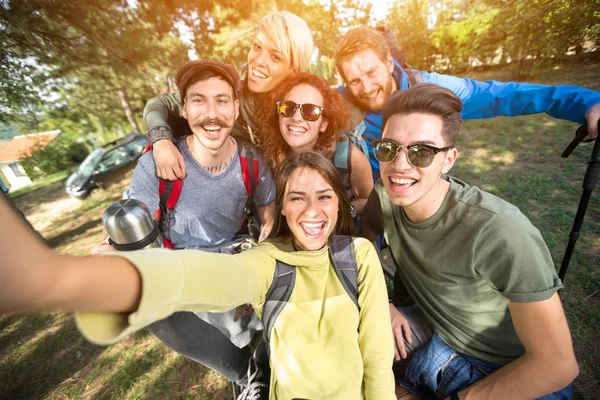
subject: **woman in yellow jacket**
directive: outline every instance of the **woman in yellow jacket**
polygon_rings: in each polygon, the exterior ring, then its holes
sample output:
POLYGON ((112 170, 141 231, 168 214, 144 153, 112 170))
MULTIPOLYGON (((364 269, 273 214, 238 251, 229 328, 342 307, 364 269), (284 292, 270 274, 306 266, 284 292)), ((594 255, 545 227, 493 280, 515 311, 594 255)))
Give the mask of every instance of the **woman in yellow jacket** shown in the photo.
POLYGON ((314 152, 290 156, 278 169, 276 178, 278 215, 274 238, 238 255, 208 253, 196 250, 166 251, 158 249, 80 258, 56 254, 44 246, 21 224, 4 199, 0 203, 0 216, 4 226, 0 235, 0 283, 0 312, 31 311, 62 309, 77 311, 77 324, 85 336, 94 343, 109 344, 177 311, 225 311, 250 302, 261 317, 267 292, 272 284, 277 260, 297 267, 295 285, 290 298, 273 326, 269 343, 271 370, 270 399, 395 399, 392 369, 393 352, 391 328, 384 277, 375 249, 369 241, 357 238, 353 242, 358 271, 358 309, 337 277, 328 252, 328 239, 333 234, 349 234, 353 231, 349 203, 342 189, 337 171, 325 157, 314 152))

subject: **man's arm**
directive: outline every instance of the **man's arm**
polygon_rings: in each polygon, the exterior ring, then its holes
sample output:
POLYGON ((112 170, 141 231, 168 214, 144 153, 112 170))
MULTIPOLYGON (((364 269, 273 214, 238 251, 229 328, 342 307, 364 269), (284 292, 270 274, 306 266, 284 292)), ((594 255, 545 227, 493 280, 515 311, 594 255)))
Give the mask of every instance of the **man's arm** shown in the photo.
POLYGON ((167 122, 168 116, 182 118, 182 104, 179 92, 173 93, 165 93, 149 100, 146 104, 143 115, 148 129, 148 136, 154 150, 153 155, 156 165, 156 172, 159 177, 168 180, 184 179, 186 171, 185 163, 181 154, 173 143, 173 138, 171 130, 167 122))
POLYGON ((482 380, 458 393, 459 399, 533 399, 560 390, 572 382, 578 374, 578 368, 573 351, 571 337, 559 296, 556 292, 550 299, 529 303, 522 303, 510 302, 508 304, 516 331, 525 348, 525 354, 482 380))
POLYGON ((499 116, 515 116, 532 114, 544 112, 555 118, 567 120, 581 124, 587 124, 591 137, 596 137, 598 132, 598 123, 600 119, 600 92, 576 86, 566 85, 553 86, 525 83, 489 81, 483 82, 434 73, 421 72, 425 82, 434 83, 452 90, 463 102, 463 108, 462 115, 464 119, 478 119, 499 116))

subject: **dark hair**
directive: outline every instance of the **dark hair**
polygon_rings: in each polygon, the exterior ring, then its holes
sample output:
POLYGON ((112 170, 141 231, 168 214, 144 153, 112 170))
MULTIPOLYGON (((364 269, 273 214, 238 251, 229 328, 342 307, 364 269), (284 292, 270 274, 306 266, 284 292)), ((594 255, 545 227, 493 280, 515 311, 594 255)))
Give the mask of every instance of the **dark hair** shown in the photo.
POLYGON ((189 88, 198 82, 209 80, 211 78, 218 78, 226 82, 230 87, 233 95, 233 99, 237 99, 236 92, 228 81, 225 77, 223 73, 217 71, 212 69, 205 69, 199 71, 187 80, 184 85, 180 88, 182 104, 186 101, 187 92, 189 88))
POLYGON ((419 84, 402 91, 398 91, 391 96, 384 105, 382 112, 382 133, 388 121, 392 116, 397 114, 404 115, 414 113, 421 113, 439 116, 443 121, 442 134, 446 146, 455 146, 462 121, 461 113, 462 109, 462 102, 452 91, 434 84, 419 84))
POLYGON ((285 99, 286 94, 299 84, 307 84, 319 91, 323 98, 324 113, 321 118, 326 118, 328 122, 325 132, 320 132, 313 150, 317 152, 324 152, 332 148, 332 145, 339 136, 339 132, 344 128, 347 122, 348 115, 343 105, 341 96, 321 78, 311 73, 299 72, 285 79, 280 86, 273 90, 270 97, 270 101, 262 107, 259 113, 260 128, 257 133, 260 144, 260 149, 266 161, 272 168, 276 168, 291 152, 291 148, 284 140, 279 129, 279 118, 276 108, 276 103, 285 99))
POLYGON ((331 185, 339 200, 338 214, 338 218, 335 230, 337 234, 350 236, 354 234, 353 220, 351 214, 351 207, 350 202, 345 192, 338 172, 334 165, 323 155, 315 152, 304 152, 304 153, 292 155, 285 159, 277 169, 275 174, 276 192, 276 212, 273 232, 272 237, 286 236, 290 236, 291 232, 286 219, 281 213, 283 206, 287 185, 293 173, 300 169, 310 169, 316 171, 331 185))

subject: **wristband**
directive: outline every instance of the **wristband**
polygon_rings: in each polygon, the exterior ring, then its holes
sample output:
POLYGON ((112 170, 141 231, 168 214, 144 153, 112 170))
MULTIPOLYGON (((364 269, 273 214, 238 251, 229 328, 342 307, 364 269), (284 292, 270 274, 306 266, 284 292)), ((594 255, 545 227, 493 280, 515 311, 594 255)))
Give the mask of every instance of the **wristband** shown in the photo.
POLYGON ((172 142, 173 138, 170 127, 165 126, 160 126, 152 128, 148 132, 148 138, 151 145, 154 145, 157 141, 161 140, 166 139, 172 142))

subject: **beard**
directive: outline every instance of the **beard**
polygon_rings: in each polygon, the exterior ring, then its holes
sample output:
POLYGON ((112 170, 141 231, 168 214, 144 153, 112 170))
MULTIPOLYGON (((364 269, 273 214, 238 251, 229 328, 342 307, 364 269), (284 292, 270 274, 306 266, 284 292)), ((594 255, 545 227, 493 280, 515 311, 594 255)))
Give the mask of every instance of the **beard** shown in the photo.
POLYGON ((362 93, 359 97, 355 96, 356 105, 360 108, 365 109, 369 111, 377 111, 382 109, 384 104, 391 95, 393 91, 394 83, 393 78, 390 74, 386 80, 383 84, 383 86, 378 86, 374 91, 381 91, 381 93, 377 95, 380 97, 377 101, 368 101, 362 93))

